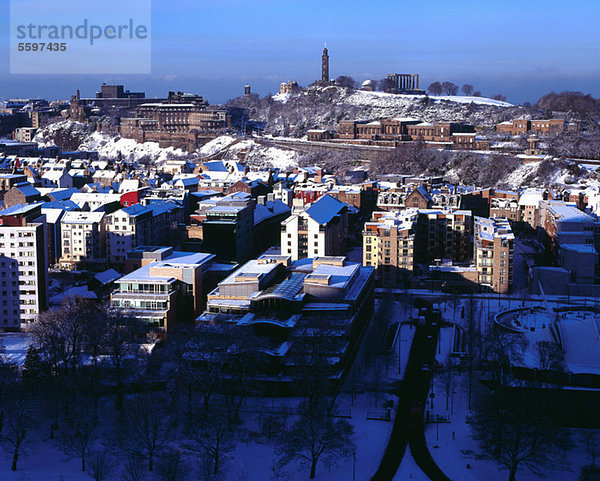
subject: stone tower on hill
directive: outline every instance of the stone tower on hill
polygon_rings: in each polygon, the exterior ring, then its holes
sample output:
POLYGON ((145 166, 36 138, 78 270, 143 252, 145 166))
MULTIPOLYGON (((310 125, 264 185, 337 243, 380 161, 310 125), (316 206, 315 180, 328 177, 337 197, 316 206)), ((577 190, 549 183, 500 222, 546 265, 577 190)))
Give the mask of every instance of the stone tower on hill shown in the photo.
POLYGON ((326 46, 325 46, 323 50, 322 59, 322 82, 329 82, 330 78, 329 77, 329 59, 328 50, 326 46))

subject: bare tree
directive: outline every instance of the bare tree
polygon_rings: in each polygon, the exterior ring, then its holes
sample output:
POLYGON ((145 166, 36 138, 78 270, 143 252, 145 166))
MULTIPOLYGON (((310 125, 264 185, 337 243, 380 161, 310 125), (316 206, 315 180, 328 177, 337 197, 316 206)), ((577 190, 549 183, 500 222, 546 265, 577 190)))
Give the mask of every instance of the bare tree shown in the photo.
POLYGON ((342 76, 337 77, 335 81, 336 85, 338 85, 342 87, 347 88, 355 89, 357 85, 357 82, 350 76, 346 76, 342 75, 342 76))
POLYGON ((596 465, 596 459, 600 453, 600 437, 597 431, 587 430, 582 435, 582 439, 585 445, 586 453, 590 456, 592 465, 596 465))
POLYGON ((462 91, 466 96, 470 96, 473 93, 474 89, 473 85, 468 84, 464 84, 462 87, 462 91))
POLYGON ((442 84, 438 81, 437 81, 430 84, 427 89, 430 94, 435 95, 441 95, 442 91, 443 91, 442 84))
POLYGON ((481 91, 475 91, 473 94, 474 97, 480 97, 482 96, 481 91))
POLYGON ((19 396, 12 404, 6 413, 2 432, 0 434, 0 441, 2 441, 8 451, 12 452, 12 459, 11 470, 16 471, 18 462, 23 445, 27 438, 30 428, 31 419, 29 410, 26 406, 25 401, 19 396))
POLYGON ((520 335, 509 333, 498 327, 491 326, 486 332, 483 340, 482 353, 482 357, 485 361, 489 372, 495 385, 501 385, 506 384, 507 377, 511 370, 511 366, 522 359, 528 343, 525 337, 520 335))
POLYGON ((168 449, 162 453, 157 464, 157 472, 161 481, 184 481, 187 473, 187 466, 179 450, 173 449, 168 449))
POLYGON ((502 101, 506 101, 507 99, 508 98, 504 95, 500 94, 497 94, 492 97, 495 100, 502 101))
POLYGON ((340 459, 351 457, 356 448, 352 440, 353 428, 345 419, 335 419, 335 410, 332 404, 323 402, 316 404, 303 401, 299 407, 300 418, 292 425, 290 430, 282 434, 280 449, 282 462, 286 464, 293 460, 297 460, 308 465, 310 469, 310 480, 315 478, 317 465, 321 460, 326 466, 330 466, 340 459))
POLYGON ((441 86, 446 95, 456 95, 458 91, 458 86, 451 82, 447 81, 444 81, 441 86))
POLYGON ((105 481, 111 478, 114 468, 114 462, 106 449, 91 452, 89 458, 89 465, 88 476, 95 481, 105 481))
POLYGON ((600 481, 600 467, 593 465, 582 466, 580 474, 577 479, 577 481, 600 481))
POLYGON ((234 447, 232 426, 228 411, 221 407, 213 406, 207 411, 203 411, 198 414, 193 421, 190 427, 190 433, 193 443, 186 446, 190 450, 201 453, 204 463, 204 467, 215 477, 219 475, 224 471, 226 456, 234 447))
POLYGON ((164 446, 167 440, 167 417, 162 408, 164 401, 156 396, 148 395, 140 395, 131 404, 127 410, 127 416, 123 424, 119 439, 121 447, 130 455, 141 457, 148 461, 148 471, 153 470, 155 456, 164 446))
POLYGON ((121 475, 121 481, 141 481, 145 474, 144 463, 144 459, 140 456, 133 454, 129 454, 126 459, 121 475))
POLYGON ((271 476, 270 476, 272 481, 289 481, 291 478, 290 473, 285 470, 285 464, 280 461, 279 459, 275 459, 270 466, 269 469, 271 476))
POLYGON ((103 340, 103 348, 110 358, 114 372, 116 384, 116 405, 117 409, 121 409, 123 404, 123 364, 125 358, 129 355, 136 353, 135 343, 136 337, 141 335, 143 329, 139 320, 132 316, 126 311, 113 309, 106 312, 106 325, 105 334, 103 340))
POLYGON ((85 407, 78 406, 75 411, 74 415, 65 424, 65 428, 58 438, 65 453, 78 457, 81 462, 81 470, 86 472, 86 458, 92 443, 95 438, 95 434, 96 422, 95 418, 85 411, 85 407))
POLYGON ((516 388, 501 387, 495 391, 481 394, 477 401, 474 414, 468 418, 474 436, 479 442, 484 451, 483 457, 491 459, 509 470, 509 481, 515 481, 518 469, 523 465, 538 475, 540 468, 550 468, 556 465, 567 450, 571 448, 571 440, 569 431, 561 427, 548 402, 539 394, 539 390, 528 390, 516 388))
POLYGON ((44 312, 38 316, 38 321, 32 325, 32 337, 35 345, 50 363, 55 372, 68 371, 75 385, 77 380, 77 374, 81 361, 81 356, 86 340, 86 332, 89 332, 89 324, 97 321, 98 310, 95 305, 85 299, 75 297, 57 309, 44 312))
POLYGON ((557 343, 548 341, 538 341, 536 345, 538 357, 538 369, 541 371, 564 371, 564 354, 560 347, 557 343))
POLYGON ((395 89, 395 85, 393 81, 389 78, 380 79, 377 83, 378 86, 380 91, 387 92, 391 92, 395 89))

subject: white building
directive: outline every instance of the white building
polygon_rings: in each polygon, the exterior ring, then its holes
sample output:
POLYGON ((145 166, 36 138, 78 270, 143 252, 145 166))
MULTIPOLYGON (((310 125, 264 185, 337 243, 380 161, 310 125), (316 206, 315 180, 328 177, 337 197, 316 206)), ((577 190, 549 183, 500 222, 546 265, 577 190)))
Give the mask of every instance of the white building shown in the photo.
POLYGON ((73 188, 73 179, 66 169, 62 170, 51 170, 43 173, 41 180, 42 187, 47 188, 73 188))
POLYGON ((124 264, 127 252, 140 245, 146 245, 153 244, 153 210, 149 207, 137 204, 119 210, 111 214, 106 216, 106 246, 108 261, 112 264, 124 264))
POLYGON ((121 196, 120 194, 98 193, 75 193, 69 198, 83 210, 90 211, 113 211, 119 208, 121 196))
POLYGON ((104 212, 78 212, 72 211, 66 213, 61 221, 61 251, 60 266, 67 269, 76 267, 81 263, 93 263, 91 264, 104 263, 106 260, 105 245, 105 216, 104 212))
POLYGON ((344 253, 345 244, 348 232, 347 205, 326 194, 305 210, 292 215, 282 222, 281 235, 281 255, 290 256, 293 261, 303 258, 308 258, 338 255, 344 253))
POLYGON ((0 329, 19 329, 34 321, 39 313, 47 308, 48 302, 48 291, 46 222, 41 210, 41 204, 17 205, 0 212, 0 329))

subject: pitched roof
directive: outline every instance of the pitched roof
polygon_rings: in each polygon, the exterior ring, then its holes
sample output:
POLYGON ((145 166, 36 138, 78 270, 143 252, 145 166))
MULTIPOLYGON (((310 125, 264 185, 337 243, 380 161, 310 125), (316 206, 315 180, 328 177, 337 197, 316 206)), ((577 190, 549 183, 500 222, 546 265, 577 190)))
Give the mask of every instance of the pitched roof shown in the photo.
POLYGON ((325 195, 309 207, 306 212, 313 220, 322 225, 328 223, 346 207, 346 204, 328 195, 325 195))
POLYGON ((18 189, 21 193, 27 197, 36 196, 40 196, 40 193, 34 186, 27 182, 23 182, 25 183, 16 184, 13 188, 14 188, 18 189))

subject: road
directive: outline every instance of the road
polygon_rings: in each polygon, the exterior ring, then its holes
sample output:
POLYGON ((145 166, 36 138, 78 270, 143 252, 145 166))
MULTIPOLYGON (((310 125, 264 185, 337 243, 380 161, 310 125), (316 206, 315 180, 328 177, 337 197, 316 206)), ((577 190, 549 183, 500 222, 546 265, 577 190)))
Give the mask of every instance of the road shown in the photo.
POLYGON ((431 385, 432 373, 430 368, 433 364, 439 331, 439 325, 431 323, 431 316, 424 326, 417 326, 413 340, 403 382, 397 391, 398 401, 395 420, 391 435, 380 464, 371 481, 392 481, 399 467, 408 445, 417 464, 429 478, 435 481, 451 481, 436 464, 428 450, 425 439, 425 428, 423 411, 431 385))

